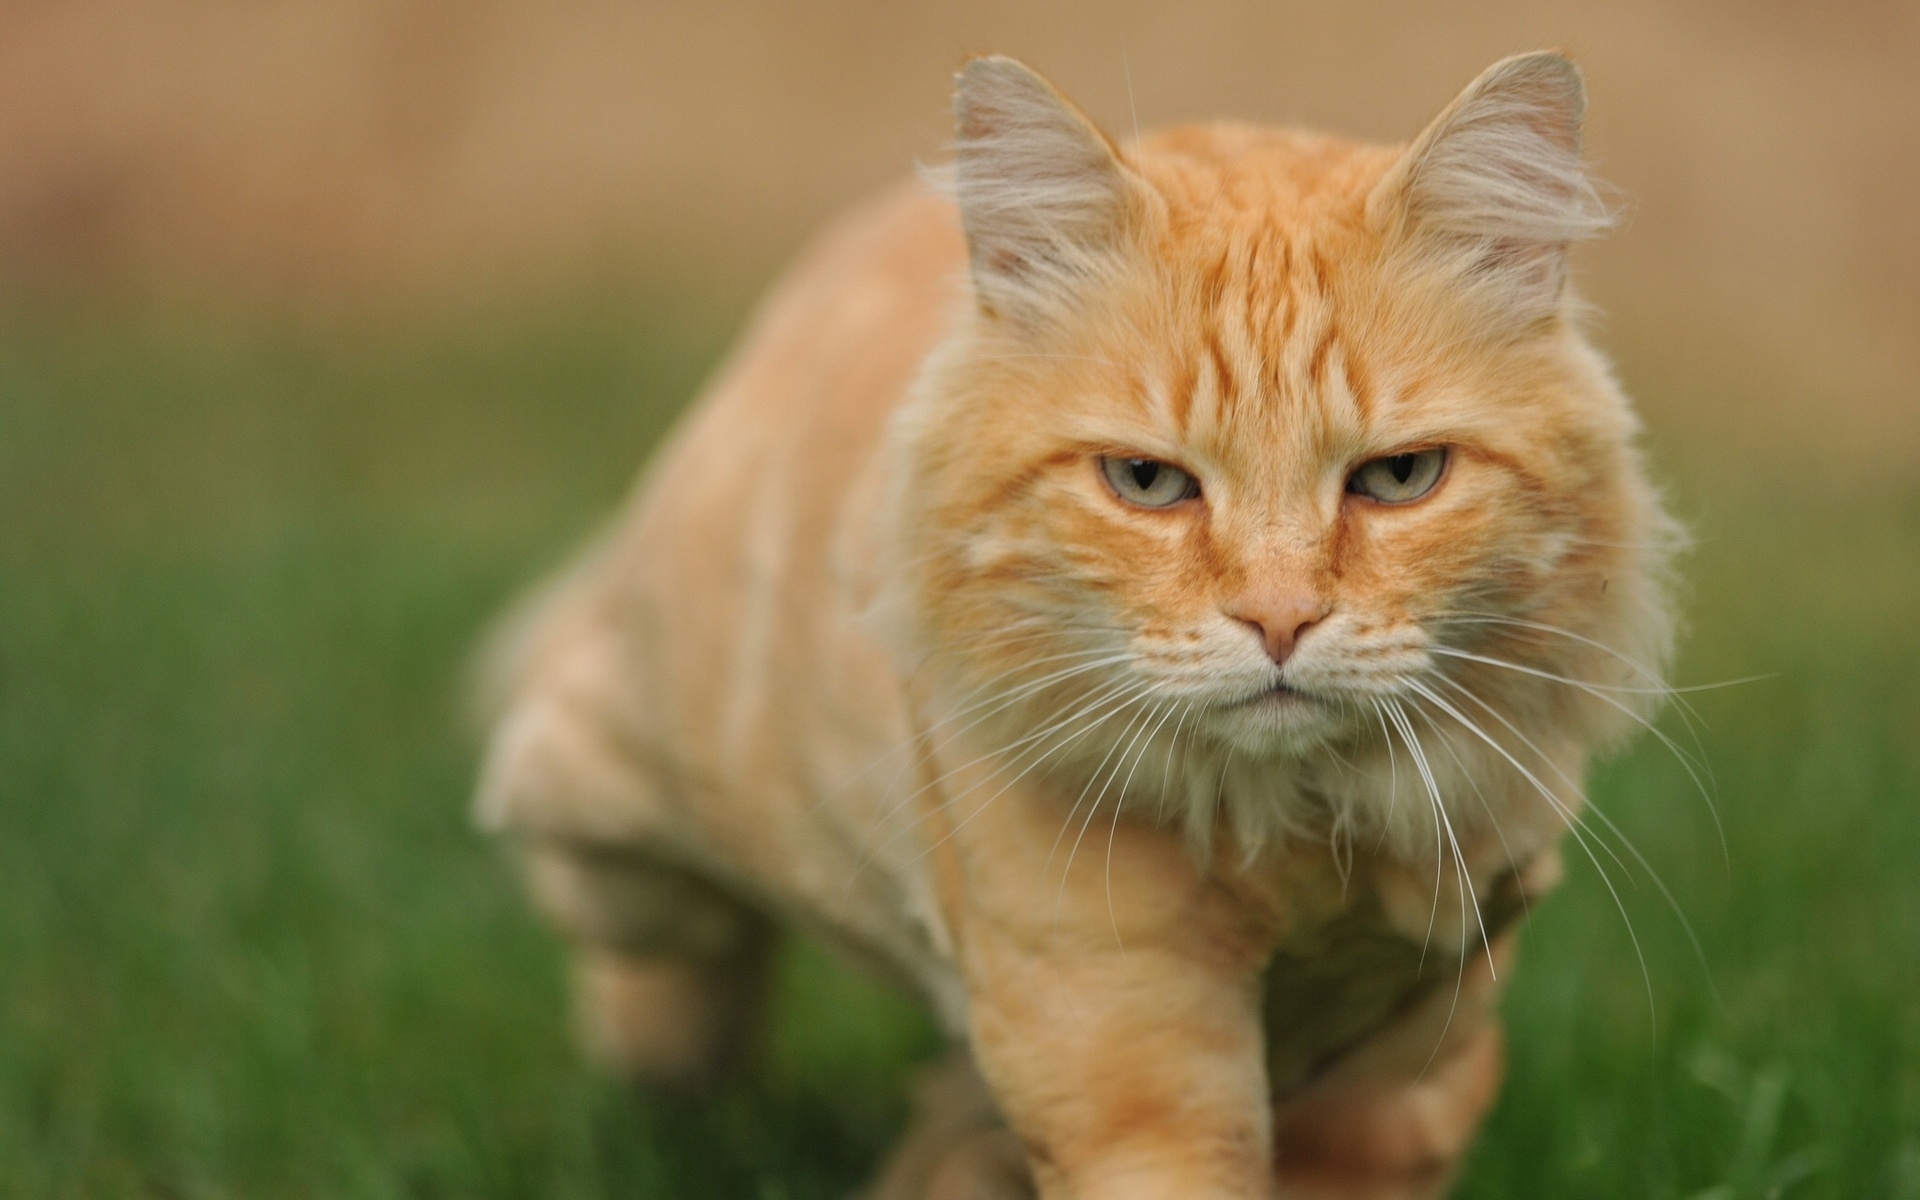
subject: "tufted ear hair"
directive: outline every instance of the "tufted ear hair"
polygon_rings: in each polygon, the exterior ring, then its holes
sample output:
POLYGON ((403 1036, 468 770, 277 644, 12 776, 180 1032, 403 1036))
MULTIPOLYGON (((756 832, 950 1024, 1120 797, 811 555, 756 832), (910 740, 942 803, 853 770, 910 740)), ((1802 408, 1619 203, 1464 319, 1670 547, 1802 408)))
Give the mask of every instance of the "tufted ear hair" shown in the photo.
POLYGON ((1068 305, 1112 264, 1139 203, 1143 184, 1123 165, 1113 144, 1075 107, 1034 71, 1010 58, 995 56, 969 60, 957 77, 954 104, 957 132, 954 185, 969 249, 975 291, 984 312, 1030 325, 1068 305))
POLYGON ((1479 76, 1418 137, 1368 196, 1368 219, 1376 228, 1397 230, 1419 254, 1457 272, 1469 287, 1485 293, 1517 322, 1528 326, 1556 315, 1564 285, 1568 244, 1604 231, 1612 220, 1580 158, 1585 91, 1578 69, 1560 53, 1538 52, 1502 59, 1479 76))

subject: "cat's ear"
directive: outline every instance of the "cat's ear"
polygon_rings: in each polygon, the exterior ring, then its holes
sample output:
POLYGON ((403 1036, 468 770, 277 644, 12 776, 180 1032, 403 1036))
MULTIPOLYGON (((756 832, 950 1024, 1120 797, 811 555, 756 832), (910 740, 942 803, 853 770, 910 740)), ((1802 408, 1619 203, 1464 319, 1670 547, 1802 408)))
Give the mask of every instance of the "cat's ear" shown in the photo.
POLYGON ((1369 195, 1367 210, 1370 223, 1403 235, 1420 254, 1462 274, 1464 283, 1486 294, 1516 321, 1532 324, 1558 312, 1569 243, 1602 232, 1610 223, 1610 214, 1580 160, 1585 93, 1578 69, 1560 53, 1538 52, 1509 58, 1493 65, 1463 91, 1414 142, 1369 195))
POLYGON ((1121 162, 1114 145, 1069 101, 1030 68, 1008 57, 973 58, 958 74, 954 101, 957 135, 953 182, 967 240, 976 295, 985 311, 1024 323, 1042 319, 1110 268, 1141 198, 1139 181, 1121 162))

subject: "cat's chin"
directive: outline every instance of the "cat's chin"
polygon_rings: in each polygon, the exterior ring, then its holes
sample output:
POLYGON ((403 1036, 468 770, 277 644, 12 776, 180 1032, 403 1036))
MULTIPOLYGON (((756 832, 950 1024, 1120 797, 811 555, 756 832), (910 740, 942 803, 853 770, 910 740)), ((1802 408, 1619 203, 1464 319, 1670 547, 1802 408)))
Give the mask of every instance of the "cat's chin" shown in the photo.
POLYGON ((1264 756, 1295 756, 1316 750, 1345 729, 1336 706, 1321 698, 1281 684, 1214 710, 1215 727, 1238 749, 1264 756))

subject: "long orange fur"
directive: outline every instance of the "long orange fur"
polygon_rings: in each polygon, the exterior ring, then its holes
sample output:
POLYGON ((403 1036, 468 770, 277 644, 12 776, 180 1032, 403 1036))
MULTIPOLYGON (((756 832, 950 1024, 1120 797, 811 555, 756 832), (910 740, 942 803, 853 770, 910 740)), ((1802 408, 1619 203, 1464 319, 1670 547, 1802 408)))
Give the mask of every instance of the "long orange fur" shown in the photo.
POLYGON ((1582 332, 1564 277, 1567 245, 1606 224, 1579 160, 1582 84, 1566 59, 1538 53, 1496 63, 1406 148, 1225 124, 1169 130, 1117 147, 1034 73, 1006 58, 971 61, 958 80, 958 153, 946 191, 902 186, 845 217, 794 266, 606 537, 512 627, 480 812, 524 846, 536 897, 575 943, 583 1036, 602 1057, 640 1076, 688 1082, 710 1077, 749 1034, 773 921, 791 921, 925 996, 955 1040, 956 1058, 876 1194, 1088 1198, 1438 1195, 1497 1090, 1502 1051, 1494 1007, 1520 905, 1552 884, 1588 755, 1639 721, 1658 692, 1671 629, 1660 578, 1673 533, 1640 469, 1632 411, 1582 332), (1418 452, 1445 456, 1439 482, 1409 503, 1382 503, 1353 484, 1367 462, 1418 452), (1184 471, 1198 494, 1150 508, 1118 493, 1103 460, 1184 471))

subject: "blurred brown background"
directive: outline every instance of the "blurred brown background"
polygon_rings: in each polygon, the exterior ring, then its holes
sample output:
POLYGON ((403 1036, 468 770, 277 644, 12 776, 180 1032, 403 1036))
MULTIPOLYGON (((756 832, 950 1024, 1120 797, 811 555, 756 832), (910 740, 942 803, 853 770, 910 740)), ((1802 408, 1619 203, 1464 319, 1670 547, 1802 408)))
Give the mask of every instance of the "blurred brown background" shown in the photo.
POLYGON ((1624 231, 1583 256, 1585 287, 1607 312, 1603 337, 1663 425, 1775 452, 1813 446, 1830 462, 1920 465, 1920 5, 1911 0, 1486 3, 1467 13, 1418 4, 1110 3, 936 5, 855 0, 816 4, 489 0, 9 1, 0 7, 0 287, 147 294, 195 293, 334 311, 456 306, 625 277, 662 279, 701 302, 744 303, 813 225, 838 206, 942 151, 950 71, 970 52, 1001 51, 1027 58, 1113 130, 1215 116, 1309 124, 1382 141, 1406 138, 1488 61, 1523 48, 1562 46, 1586 66, 1592 99, 1591 155, 1628 204, 1624 231))

